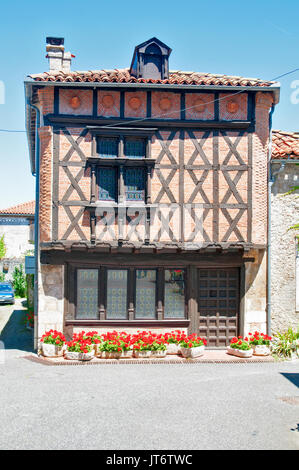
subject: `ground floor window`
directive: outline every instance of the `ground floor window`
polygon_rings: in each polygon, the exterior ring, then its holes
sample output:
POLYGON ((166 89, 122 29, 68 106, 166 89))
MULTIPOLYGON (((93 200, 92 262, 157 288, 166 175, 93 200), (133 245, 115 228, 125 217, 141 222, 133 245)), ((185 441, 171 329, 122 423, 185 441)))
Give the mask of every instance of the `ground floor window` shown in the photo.
POLYGON ((75 319, 100 319, 100 310, 105 320, 143 320, 168 319, 183 319, 186 315, 185 284, 185 269, 143 268, 129 268, 119 269, 101 267, 94 269, 76 268, 76 304, 75 319))
POLYGON ((76 315, 78 319, 83 319, 87 317, 92 319, 96 319, 98 315, 98 270, 94 269, 77 269, 77 310, 76 315))

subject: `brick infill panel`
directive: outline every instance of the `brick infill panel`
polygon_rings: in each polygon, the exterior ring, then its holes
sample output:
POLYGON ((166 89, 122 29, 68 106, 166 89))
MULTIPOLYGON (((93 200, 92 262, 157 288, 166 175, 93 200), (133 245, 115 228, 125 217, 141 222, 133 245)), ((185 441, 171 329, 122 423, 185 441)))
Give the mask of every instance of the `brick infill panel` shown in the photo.
POLYGON ((125 359, 110 359, 94 358, 90 361, 77 361, 58 358, 47 358, 33 354, 26 356, 22 356, 27 360, 49 366, 97 365, 114 364, 186 364, 195 364, 204 363, 208 364, 217 363, 258 363, 275 362, 275 359, 271 356, 252 356, 251 358, 245 359, 239 358, 235 356, 229 355, 224 351, 206 351, 204 356, 192 359, 187 359, 177 356, 168 356, 165 358, 139 359, 135 358, 125 359))

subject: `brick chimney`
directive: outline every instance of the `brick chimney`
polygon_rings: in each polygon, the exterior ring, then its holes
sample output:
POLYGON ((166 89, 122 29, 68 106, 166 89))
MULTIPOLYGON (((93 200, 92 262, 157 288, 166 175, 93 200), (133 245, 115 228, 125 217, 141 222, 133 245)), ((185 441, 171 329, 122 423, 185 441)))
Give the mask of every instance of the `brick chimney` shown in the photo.
POLYGON ((70 72, 71 68, 71 60, 74 56, 69 52, 65 52, 64 45, 64 38, 48 37, 46 39, 47 47, 46 45, 47 56, 46 56, 49 60, 49 72, 57 71, 70 72))

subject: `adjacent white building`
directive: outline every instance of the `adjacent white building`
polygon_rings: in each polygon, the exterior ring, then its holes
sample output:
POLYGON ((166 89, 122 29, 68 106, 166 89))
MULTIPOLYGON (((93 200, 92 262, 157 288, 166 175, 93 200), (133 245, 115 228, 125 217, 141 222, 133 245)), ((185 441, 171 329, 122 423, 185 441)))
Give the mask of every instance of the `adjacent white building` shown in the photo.
POLYGON ((298 188, 299 184, 299 133, 273 131, 272 137, 271 184, 271 320, 272 332, 287 330, 288 327, 299 328, 299 259, 298 230, 290 228, 299 223, 299 192, 298 188))
POLYGON ((5 258, 0 261, 0 272, 6 274, 6 279, 10 278, 15 266, 21 263, 23 264, 25 255, 29 250, 33 250, 34 234, 34 212, 35 204, 34 200, 14 206, 0 210, 0 239, 4 234, 4 240, 6 248, 6 253, 5 258))

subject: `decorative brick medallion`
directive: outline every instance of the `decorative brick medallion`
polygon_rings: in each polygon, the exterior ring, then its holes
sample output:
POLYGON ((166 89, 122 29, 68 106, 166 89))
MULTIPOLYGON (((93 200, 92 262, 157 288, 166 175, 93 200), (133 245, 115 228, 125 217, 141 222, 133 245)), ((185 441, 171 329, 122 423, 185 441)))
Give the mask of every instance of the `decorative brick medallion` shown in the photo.
POLYGON ((104 108, 109 109, 113 107, 114 105, 114 99, 112 95, 104 95, 102 99, 102 103, 104 107, 104 108))
POLYGON ((140 98, 136 97, 132 97, 129 101, 129 107, 134 110, 135 110, 139 109, 141 105, 141 101, 140 98))
POLYGON ((79 97, 77 96, 73 96, 70 100, 70 106, 74 109, 76 109, 80 107, 81 105, 81 101, 79 97))
POLYGON ((162 111, 167 111, 171 108, 172 104, 171 100, 168 98, 162 98, 159 103, 159 106, 162 111))
POLYGON ((227 111, 232 114, 237 112, 239 108, 239 104, 235 101, 234 100, 230 100, 230 102, 229 100, 226 106, 227 111))

